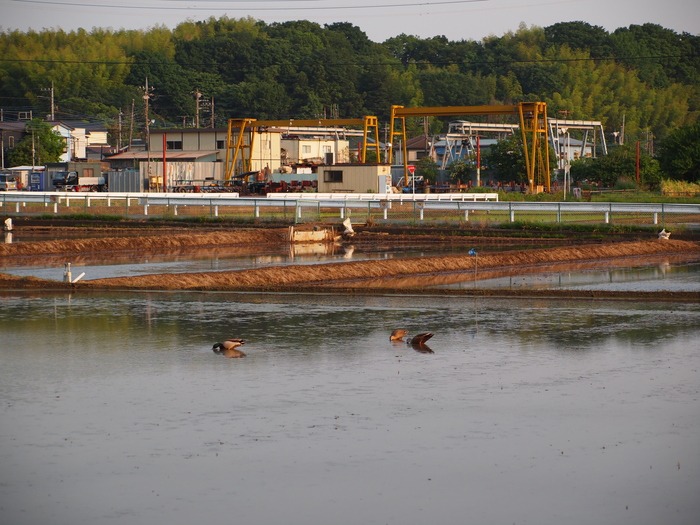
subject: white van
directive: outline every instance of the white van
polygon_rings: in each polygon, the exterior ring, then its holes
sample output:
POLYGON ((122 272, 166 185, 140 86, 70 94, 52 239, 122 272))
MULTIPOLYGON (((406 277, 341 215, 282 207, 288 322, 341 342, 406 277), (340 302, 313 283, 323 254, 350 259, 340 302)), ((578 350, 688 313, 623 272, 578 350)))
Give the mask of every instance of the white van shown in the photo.
POLYGON ((0 191, 17 191, 17 187, 16 176, 11 173, 0 173, 0 191))

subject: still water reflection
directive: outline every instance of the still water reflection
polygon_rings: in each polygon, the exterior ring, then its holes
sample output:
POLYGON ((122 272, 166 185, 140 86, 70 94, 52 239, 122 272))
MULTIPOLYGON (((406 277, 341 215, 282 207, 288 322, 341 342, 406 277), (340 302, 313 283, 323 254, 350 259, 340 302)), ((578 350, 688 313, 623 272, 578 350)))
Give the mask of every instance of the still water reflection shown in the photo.
POLYGON ((689 305, 493 300, 420 296, 366 297, 241 294, 158 294, 118 295, 2 295, 0 369, 0 510, 5 524, 191 523, 206 516, 207 523, 363 524, 396 523, 562 524, 620 523, 651 524, 696 524, 700 511, 697 489, 700 485, 700 305, 689 305), (430 355, 387 340, 395 327, 434 332, 430 355), (227 359, 210 351, 213 343, 227 337, 246 337, 246 359, 227 359))
MULTIPOLYGON (((241 270, 274 266, 282 268, 289 265, 318 264, 349 261, 379 260, 412 257, 466 254, 470 247, 462 246, 438 248, 428 246, 421 248, 408 246, 369 248, 335 244, 319 243, 276 247, 264 246, 259 247, 194 250, 176 254, 147 254, 133 253, 109 254, 82 254, 69 257, 48 257, 0 261, 0 272, 24 277, 30 276, 51 280, 62 280, 65 262, 70 262, 73 277, 84 273, 84 280, 154 274, 168 274, 241 270)), ((534 274, 515 267, 496 278, 478 274, 478 287, 488 289, 572 289, 630 291, 669 291, 700 292, 700 261, 693 258, 679 257, 660 258, 653 259, 635 258, 628 259, 628 265, 611 268, 591 268, 547 273, 537 270, 534 274)), ((462 274, 452 273, 440 284, 424 284, 438 288, 473 288, 475 273, 470 271, 462 274)), ((478 250, 482 253, 517 248, 497 246, 478 250)))

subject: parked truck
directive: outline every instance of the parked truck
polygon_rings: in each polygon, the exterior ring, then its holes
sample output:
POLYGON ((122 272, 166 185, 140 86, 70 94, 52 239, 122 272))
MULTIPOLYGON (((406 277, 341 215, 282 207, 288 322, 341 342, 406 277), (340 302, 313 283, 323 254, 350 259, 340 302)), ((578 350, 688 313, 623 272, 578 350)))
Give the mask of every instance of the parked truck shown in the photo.
POLYGON ((18 190, 16 175, 11 173, 1 172, 0 175, 0 191, 14 191, 18 190))
POLYGON ((79 176, 75 170, 68 172, 55 172, 53 179, 53 184, 57 191, 71 191, 78 192, 101 191, 106 191, 106 185, 104 176, 79 176))

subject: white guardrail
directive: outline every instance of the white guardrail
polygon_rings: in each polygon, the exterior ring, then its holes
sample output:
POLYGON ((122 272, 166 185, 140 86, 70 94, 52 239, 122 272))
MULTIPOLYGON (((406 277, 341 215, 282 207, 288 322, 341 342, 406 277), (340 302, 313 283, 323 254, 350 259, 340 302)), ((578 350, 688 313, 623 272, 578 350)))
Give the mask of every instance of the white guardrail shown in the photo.
POLYGON ((214 215, 218 215, 218 208, 227 206, 254 207, 256 216, 260 207, 295 207, 300 218, 302 208, 310 207, 323 208, 338 208, 342 219, 347 208, 380 209, 389 210, 395 204, 414 203, 418 210, 434 210, 465 212, 465 216, 471 211, 494 211, 509 212, 511 221, 515 221, 515 215, 520 212, 602 213, 607 223, 611 213, 637 213, 654 215, 654 224, 658 214, 679 214, 696 215, 692 222, 700 224, 700 204, 638 203, 574 202, 498 202, 498 193, 387 194, 367 193, 272 193, 264 197, 242 197, 237 193, 184 193, 50 192, 0 192, 0 210, 19 214, 27 203, 43 203, 46 208, 53 207, 53 213, 58 213, 58 207, 88 208, 92 205, 109 206, 142 206, 144 215, 148 215, 148 206, 208 206, 215 210, 214 215))

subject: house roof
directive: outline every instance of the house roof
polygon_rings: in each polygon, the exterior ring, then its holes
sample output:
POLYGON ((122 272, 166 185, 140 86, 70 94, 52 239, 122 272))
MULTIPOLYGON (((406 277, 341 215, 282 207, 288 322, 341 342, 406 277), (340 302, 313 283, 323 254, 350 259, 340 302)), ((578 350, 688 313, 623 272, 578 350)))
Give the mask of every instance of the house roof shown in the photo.
MULTIPOLYGON (((128 151, 107 157, 105 160, 109 161, 116 160, 146 160, 151 159, 156 161, 162 159, 163 155, 162 151, 128 151)), ((200 159, 204 157, 218 155, 219 150, 203 150, 199 151, 166 151, 166 160, 183 160, 200 159)))
POLYGON ((27 121, 0 121, 0 129, 7 131, 26 132, 27 121))
POLYGON ((228 128, 219 128, 201 127, 199 128, 154 128, 150 129, 150 134, 152 135, 175 133, 191 134, 200 133, 228 133, 228 128))
POLYGON ((83 129, 87 132, 88 131, 100 131, 104 132, 108 131, 106 126, 101 123, 91 122, 75 120, 62 120, 56 120, 51 122, 52 125, 57 125, 61 124, 68 128, 73 129, 83 129))
POLYGON ((429 138, 423 134, 419 136, 407 139, 406 144, 406 148, 413 150, 425 150, 430 149, 429 138))
POLYGON ((36 166, 22 165, 20 166, 16 166, 8 168, 5 168, 5 171, 44 171, 46 167, 42 166, 36 166))

